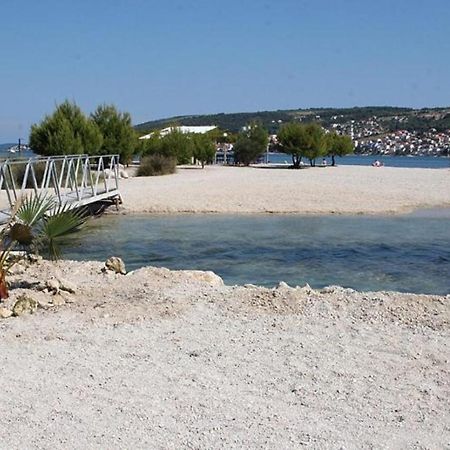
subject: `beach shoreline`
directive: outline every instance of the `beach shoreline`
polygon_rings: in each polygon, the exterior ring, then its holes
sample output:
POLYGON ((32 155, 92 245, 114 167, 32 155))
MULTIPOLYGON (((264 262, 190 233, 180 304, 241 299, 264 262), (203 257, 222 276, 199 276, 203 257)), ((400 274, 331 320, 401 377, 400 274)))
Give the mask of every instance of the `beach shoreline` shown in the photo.
POLYGON ((176 174, 156 177, 134 177, 120 181, 120 190, 123 200, 123 210, 128 213, 173 214, 252 214, 357 215, 383 215, 408 214, 421 209, 450 208, 450 170, 444 169, 377 168, 358 166, 344 166, 295 170, 242 167, 205 166, 205 169, 179 167, 176 174))

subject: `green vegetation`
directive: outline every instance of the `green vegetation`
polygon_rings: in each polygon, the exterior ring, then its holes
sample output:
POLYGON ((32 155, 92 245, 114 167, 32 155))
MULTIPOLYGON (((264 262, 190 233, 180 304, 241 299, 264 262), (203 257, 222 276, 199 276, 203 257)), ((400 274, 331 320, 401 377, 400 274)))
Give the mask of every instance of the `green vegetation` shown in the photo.
POLYGON ((151 137, 140 141, 140 152, 143 156, 152 155, 160 155, 165 157, 174 159, 177 164, 190 164, 193 158, 202 164, 203 168, 205 164, 214 161, 215 147, 212 134, 195 134, 183 133, 174 127, 169 133, 162 137, 155 131, 151 137))
POLYGON ((137 148, 137 136, 131 124, 131 116, 127 113, 120 113, 113 105, 101 105, 90 117, 86 117, 77 105, 66 100, 62 104, 57 106, 53 114, 47 116, 38 124, 32 124, 29 141, 30 147, 38 154, 46 156, 80 154, 97 155, 103 153, 119 154, 122 163, 129 163, 137 148))
POLYGON ((141 140, 141 152, 143 156, 150 155, 160 155, 169 158, 173 158, 177 164, 187 164, 191 162, 194 146, 191 137, 187 134, 183 133, 175 128, 173 128, 169 133, 162 137, 157 132, 149 139, 141 140))
POLYGON ((318 123, 313 122, 308 124, 304 125, 306 137, 307 138, 303 149, 303 153, 305 157, 309 160, 311 166, 315 166, 315 162, 316 158, 322 157, 326 153, 325 136, 324 130, 318 123))
POLYGON ((213 141, 209 135, 205 134, 192 134, 193 150, 193 156, 195 160, 201 163, 203 169, 206 163, 212 163, 214 160, 216 149, 213 141))
POLYGON ((31 148, 37 153, 41 155, 48 156, 70 154, 86 154, 94 155, 99 153, 103 140, 102 135, 97 125, 91 120, 85 117, 81 110, 76 104, 66 101, 58 106, 53 114, 45 117, 41 123, 32 125, 29 141, 31 148))
POLYGON ((234 157, 235 163, 247 165, 255 161, 266 151, 268 142, 268 135, 266 130, 259 124, 253 123, 238 135, 237 140, 234 146, 234 157))
POLYGON ((428 131, 434 128, 437 132, 442 132, 450 129, 450 113, 444 114, 440 114, 436 113, 432 110, 424 110, 417 114, 408 116, 405 121, 400 122, 395 118, 391 118, 386 122, 386 126, 389 131, 396 131, 400 129, 411 131, 415 131, 420 133, 428 131))
POLYGON ((305 157, 309 159, 311 165, 314 165, 314 160, 318 157, 324 155, 325 146, 324 131, 317 123, 303 124, 293 122, 282 126, 278 134, 278 138, 281 150, 285 153, 291 154, 294 168, 299 168, 303 157, 305 157))
POLYGON ((280 118, 285 121, 291 120, 292 116, 285 111, 275 112, 267 112, 241 113, 233 113, 227 114, 223 113, 208 115, 184 116, 180 116, 143 123, 135 126, 136 130, 143 134, 170 126, 174 124, 179 125, 199 126, 207 124, 213 124, 225 131, 237 133, 247 124, 257 122, 272 132, 272 120, 279 120, 280 118))
POLYGON ((340 135, 334 132, 330 132, 325 136, 325 140, 326 154, 332 158, 332 166, 335 166, 335 156, 344 156, 354 152, 354 145, 352 140, 350 136, 340 135))
MULTIPOLYGON (((213 124, 227 132, 239 132, 247 123, 258 122, 272 134, 276 134, 282 124, 293 121, 300 122, 310 122, 317 121, 323 126, 327 127, 332 123, 343 123, 349 120, 364 120, 374 116, 391 118, 400 115, 407 115, 412 116, 421 112, 410 108, 405 108, 381 106, 370 106, 368 107, 342 108, 320 108, 285 110, 267 111, 240 113, 224 113, 207 115, 183 116, 179 116, 153 121, 146 122, 135 126, 135 128, 139 133, 143 134, 175 124, 180 125, 189 125, 193 126, 198 125, 213 124)), ((434 109, 430 111, 442 111, 439 109, 434 109)))
POLYGON ((8 298, 8 291, 6 279, 8 272, 12 266, 29 253, 35 253, 41 249, 47 249, 53 259, 59 258, 60 254, 58 243, 59 239, 75 231, 86 221, 84 210, 69 210, 67 206, 57 207, 54 201, 44 196, 33 196, 18 200, 12 211, 11 219, 0 232, 0 299, 8 298), (12 257, 11 252, 15 250, 21 250, 25 252, 12 257))
MULTIPOLYGON (((5 190, 7 185, 9 186, 13 186, 13 182, 16 187, 20 189, 24 180, 26 168, 26 164, 17 164, 13 165, 10 165, 11 173, 7 170, 4 171, 5 182, 2 186, 1 190, 5 190)), ((37 185, 40 186, 42 182, 44 175, 46 165, 45 162, 37 162, 33 164, 34 173, 36 180, 37 185)), ((27 176, 26 188, 33 188, 34 186, 31 175, 27 176)))
POLYGON ((130 163, 137 146, 137 140, 136 135, 131 123, 131 117, 129 113, 122 113, 118 111, 114 105, 100 105, 90 117, 98 127, 103 137, 103 141, 100 149, 100 153, 105 154, 119 154, 121 163, 126 164, 130 163))
POLYGON ((165 156, 175 158, 178 164, 189 164, 191 161, 193 153, 193 143, 191 137, 187 134, 183 133, 175 128, 170 131, 171 132, 164 136, 160 141, 160 153, 165 156))
POLYGON ((339 135, 334 132, 326 133, 324 129, 317 123, 312 123, 302 124, 293 122, 284 125, 278 133, 279 147, 283 152, 292 155, 293 168, 299 168, 303 157, 308 159, 311 166, 315 166, 315 161, 318 157, 327 156, 331 156, 332 160, 332 166, 335 166, 335 156, 342 156, 354 152, 354 145, 351 138, 348 136, 339 135))
POLYGON ((138 177, 149 176, 156 176, 170 174, 175 173, 176 169, 176 160, 174 157, 166 156, 158 154, 152 154, 143 158, 138 169, 137 175, 138 177))

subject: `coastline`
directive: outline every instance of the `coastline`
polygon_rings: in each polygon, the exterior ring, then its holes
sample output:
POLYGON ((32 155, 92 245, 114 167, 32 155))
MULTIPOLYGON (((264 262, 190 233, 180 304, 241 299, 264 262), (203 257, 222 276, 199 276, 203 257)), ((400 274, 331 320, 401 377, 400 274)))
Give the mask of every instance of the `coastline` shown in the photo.
POLYGON ((407 214, 419 209, 434 208, 450 208, 450 170, 442 169, 378 168, 359 166, 344 166, 295 170, 242 167, 205 166, 206 169, 181 167, 176 174, 156 177, 132 178, 120 181, 120 190, 124 201, 123 208, 126 213, 179 214, 292 214, 319 215, 336 214, 343 215, 380 215, 407 214))

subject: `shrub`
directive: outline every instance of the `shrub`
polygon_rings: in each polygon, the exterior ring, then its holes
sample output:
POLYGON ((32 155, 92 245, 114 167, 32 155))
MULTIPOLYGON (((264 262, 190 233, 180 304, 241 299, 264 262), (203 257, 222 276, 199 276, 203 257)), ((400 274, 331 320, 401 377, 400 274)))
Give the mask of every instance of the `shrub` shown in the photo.
MULTIPOLYGON (((26 167, 26 163, 22 164, 12 165, 12 172, 15 180, 16 188, 21 188, 25 174, 26 167)), ((33 165, 33 166, 37 183, 39 187, 42 182, 44 176, 45 168, 45 163, 39 162, 33 165)), ((30 172, 27 178, 26 188, 33 188, 32 177, 30 172)))
POLYGON ((155 155, 150 155, 143 158, 139 167, 137 174, 137 176, 153 176, 170 174, 175 173, 176 169, 176 158, 154 154, 155 155))

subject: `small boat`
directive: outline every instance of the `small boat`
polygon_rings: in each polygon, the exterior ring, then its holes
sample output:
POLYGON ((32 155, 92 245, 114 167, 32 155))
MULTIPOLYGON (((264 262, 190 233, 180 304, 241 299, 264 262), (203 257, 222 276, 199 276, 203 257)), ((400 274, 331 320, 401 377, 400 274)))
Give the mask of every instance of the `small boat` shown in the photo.
POLYGON ((15 153, 23 151, 30 150, 30 148, 28 145, 24 144, 19 144, 9 147, 6 151, 11 153, 15 153))

